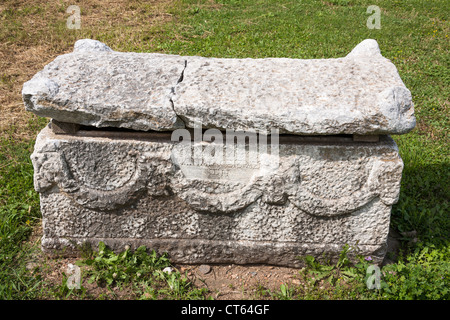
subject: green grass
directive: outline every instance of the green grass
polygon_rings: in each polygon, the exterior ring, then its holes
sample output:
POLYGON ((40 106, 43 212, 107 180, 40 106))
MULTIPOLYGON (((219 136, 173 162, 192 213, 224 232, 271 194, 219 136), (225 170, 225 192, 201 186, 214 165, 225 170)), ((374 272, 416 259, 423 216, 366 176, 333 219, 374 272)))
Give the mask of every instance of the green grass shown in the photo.
MULTIPOLYGON (((26 268, 25 262, 30 253, 31 248, 21 245, 31 233, 33 227, 40 218, 39 203, 39 197, 33 189, 33 168, 29 157, 33 149, 34 141, 13 141, 1 136, 0 141, 0 259, 0 298, 5 299, 36 298, 39 291, 39 278, 34 277, 26 268)), ((40 120, 35 123, 29 123, 29 130, 36 132, 42 125, 44 121, 40 120)))
MULTIPOLYGON (((134 10, 134 15, 120 14, 114 7, 102 9, 94 5, 82 8, 82 30, 69 30, 65 28, 65 6, 61 3, 56 10, 49 4, 40 7, 33 3, 20 8, 8 8, 0 13, 1 25, 0 37, 3 43, 33 47, 42 43, 51 45, 59 52, 70 49, 76 39, 88 37, 103 41, 116 50, 152 52, 217 57, 261 58, 266 57, 323 58, 342 57, 349 53, 355 45, 369 37, 378 41, 383 55, 395 64, 405 84, 412 92, 417 122, 417 128, 407 135, 394 137, 405 165, 399 201, 392 209, 392 227, 399 232, 416 231, 415 241, 405 237, 399 262, 382 268, 385 287, 379 290, 367 290, 365 285, 367 265, 353 266, 345 265, 345 269, 357 275, 351 278, 342 277, 341 267, 313 264, 303 271, 306 277, 319 270, 328 270, 329 282, 312 282, 303 287, 284 284, 279 291, 272 292, 259 288, 259 297, 271 299, 441 299, 448 300, 450 231, 449 206, 450 178, 449 151, 450 61, 449 48, 450 34, 450 1, 363 1, 341 0, 317 1, 295 1, 219 0, 215 1, 181 0, 171 5, 168 12, 171 18, 151 25, 146 23, 152 16, 152 8, 130 1, 125 10, 134 10), (367 29, 366 24, 368 16, 366 10, 369 5, 378 5, 381 9, 381 29, 367 29), (29 37, 29 15, 46 22, 29 37), (83 17, 95 13, 99 23, 83 23, 83 17)), ((33 299, 46 297, 73 298, 76 293, 67 291, 64 284, 50 292, 46 289, 42 276, 27 269, 26 262, 32 250, 24 244, 40 217, 38 196, 33 190, 33 171, 30 158, 36 133, 47 121, 33 117, 26 127, 15 127, 14 123, 0 136, 0 299, 33 299), (14 140, 15 132, 28 131, 30 138, 14 140)), ((197 291, 178 274, 172 279, 154 276, 152 272, 146 281, 147 298, 187 298, 191 292, 194 298, 204 297, 204 293, 197 291), (168 281, 181 285, 178 295, 172 291, 168 281)), ((15 74, 1 74, 1 85, 10 90, 14 88, 15 74)), ((138 284, 131 271, 125 274, 130 284, 138 284)), ((100 282, 103 269, 99 265, 96 273, 100 282)), ((145 290, 140 287, 140 293, 144 296, 145 290)))
MULTIPOLYGON (((143 300, 171 299, 194 300, 205 299, 208 292, 205 288, 199 289, 195 288, 188 278, 187 274, 183 275, 171 266, 169 259, 166 255, 159 256, 153 249, 150 253, 144 245, 138 248, 132 253, 128 248, 122 252, 117 254, 108 249, 103 242, 99 243, 98 252, 91 250, 89 255, 81 260, 77 261, 77 265, 87 267, 83 275, 89 278, 88 282, 94 282, 100 286, 107 286, 109 289, 112 286, 118 286, 131 285, 136 298, 143 300)), ((83 292, 82 287, 79 291, 83 292)))

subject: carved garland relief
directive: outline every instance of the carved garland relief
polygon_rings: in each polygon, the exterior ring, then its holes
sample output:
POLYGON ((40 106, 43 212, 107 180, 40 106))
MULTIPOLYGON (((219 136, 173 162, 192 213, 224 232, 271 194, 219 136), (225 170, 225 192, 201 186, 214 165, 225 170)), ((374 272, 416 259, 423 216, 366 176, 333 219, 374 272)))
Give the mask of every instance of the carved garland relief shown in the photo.
POLYGON ((252 156, 254 161, 239 160, 232 164, 208 163, 197 163, 188 155, 195 145, 168 144, 163 147, 145 147, 131 148, 129 143, 88 142, 73 140, 68 143, 62 142, 58 152, 35 152, 32 157, 35 168, 36 189, 40 192, 49 191, 55 186, 79 205, 95 210, 109 211, 117 209, 132 202, 145 195, 164 195, 167 189, 188 203, 192 209, 202 212, 231 213, 244 209, 260 198, 270 205, 283 205, 288 201, 302 211, 315 216, 336 216, 350 213, 361 208, 378 196, 387 206, 397 202, 399 185, 384 181, 400 181, 403 164, 394 149, 377 156, 367 148, 322 146, 291 146, 281 148, 279 165, 270 167, 264 164, 271 163, 270 154, 254 154, 244 153, 247 160, 252 156))

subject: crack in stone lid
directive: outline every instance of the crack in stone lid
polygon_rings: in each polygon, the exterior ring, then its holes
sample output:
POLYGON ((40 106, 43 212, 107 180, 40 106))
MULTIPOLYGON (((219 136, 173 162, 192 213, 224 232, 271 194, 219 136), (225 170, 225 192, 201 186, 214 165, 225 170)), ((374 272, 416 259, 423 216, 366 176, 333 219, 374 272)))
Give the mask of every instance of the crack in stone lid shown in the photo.
POLYGON ((203 128, 230 129, 238 131, 279 129, 280 134, 319 135, 355 134, 361 135, 404 134, 415 128, 414 108, 411 94, 402 81, 395 66, 387 59, 382 56, 377 42, 372 39, 366 39, 356 46, 346 57, 329 59, 311 59, 265 58, 261 59, 211 58, 150 53, 117 52, 97 40, 83 39, 76 42, 72 53, 59 56, 24 85, 22 91, 23 98, 26 109, 40 116, 50 117, 59 121, 99 127, 127 128, 140 131, 173 131, 180 128, 194 128, 194 121, 199 120, 203 128))

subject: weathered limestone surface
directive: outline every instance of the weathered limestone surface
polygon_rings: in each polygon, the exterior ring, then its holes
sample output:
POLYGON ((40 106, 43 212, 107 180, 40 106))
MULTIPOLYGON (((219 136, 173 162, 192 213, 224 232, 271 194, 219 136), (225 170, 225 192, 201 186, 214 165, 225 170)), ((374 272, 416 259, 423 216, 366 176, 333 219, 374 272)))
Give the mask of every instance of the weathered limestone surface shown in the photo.
POLYGON ((385 253, 391 206, 398 198, 403 164, 398 155, 398 149, 391 138, 384 136, 376 143, 280 143, 278 155, 270 149, 238 151, 238 147, 204 142, 178 143, 159 139, 149 140, 98 138, 54 134, 47 126, 38 136, 32 159, 35 170, 35 188, 40 193, 44 230, 42 245, 47 252, 57 249, 72 248, 86 241, 94 245, 103 240, 114 249, 122 251, 125 245, 135 247, 142 245, 169 253, 173 262, 180 263, 263 263, 298 267, 301 262, 295 257, 309 253, 319 258, 324 252, 330 259, 336 259, 344 244, 357 244, 359 253, 372 256, 377 263, 381 262, 385 253), (231 148, 232 157, 226 164, 217 159, 219 149, 231 148), (195 150, 202 151, 201 157, 195 157, 195 150))
POLYGON ((302 262, 296 257, 307 255, 337 259, 344 245, 356 245, 359 254, 372 256, 375 263, 381 263, 386 251, 391 207, 398 199, 403 165, 396 144, 388 135, 407 133, 415 127, 414 109, 409 90, 403 84, 394 65, 382 56, 375 40, 362 41, 344 58, 306 60, 279 58, 253 59, 227 59, 177 56, 151 53, 123 53, 114 51, 103 43, 92 40, 77 40, 73 52, 58 57, 23 86, 22 94, 26 109, 38 115, 53 118, 52 123, 39 134, 32 156, 35 188, 40 194, 44 234, 41 247, 47 252, 76 247, 86 242, 95 246, 100 240, 119 252, 127 245, 133 248, 142 245, 168 253, 174 263, 263 263, 298 267, 302 262), (220 140, 228 132, 258 133, 244 143, 220 140), (262 138, 273 132, 280 132, 280 143, 260 143, 262 138))
POLYGON ((375 40, 364 40, 345 57, 333 59, 313 59, 309 60, 278 58, 254 59, 231 59, 188 57, 150 53, 123 53, 114 51, 100 42, 86 39, 77 41, 73 52, 58 57, 24 85, 22 93, 26 108, 40 116, 49 117, 60 121, 100 127, 120 127, 138 130, 152 130, 163 131, 186 127, 193 128, 196 120, 205 128, 266 131, 277 127, 281 133, 305 135, 359 134, 364 135, 389 134, 404 134, 415 127, 414 109, 410 92, 404 85, 394 65, 382 56, 375 40))
POLYGON ((382 56, 375 41, 366 41, 357 46, 346 58, 309 60, 278 58, 254 59, 223 59, 199 58, 188 60, 183 82, 178 84, 173 99, 175 112, 184 120, 188 127, 192 127, 195 120, 201 122, 203 126, 239 130, 268 130, 272 127, 279 128, 280 133, 286 133, 307 135, 322 134, 401 134, 410 131, 415 125, 414 111, 410 93, 401 80, 395 67, 390 61, 382 56))
POLYGON ((92 40, 76 41, 74 52, 59 56, 29 81, 24 84, 22 94, 26 109, 40 116, 52 118, 64 122, 74 123, 99 127, 117 127, 138 130, 170 130, 184 127, 183 123, 178 118, 174 111, 170 98, 171 92, 181 77, 185 66, 185 59, 181 57, 164 55, 153 53, 122 53, 113 51, 105 45, 97 41, 92 40))

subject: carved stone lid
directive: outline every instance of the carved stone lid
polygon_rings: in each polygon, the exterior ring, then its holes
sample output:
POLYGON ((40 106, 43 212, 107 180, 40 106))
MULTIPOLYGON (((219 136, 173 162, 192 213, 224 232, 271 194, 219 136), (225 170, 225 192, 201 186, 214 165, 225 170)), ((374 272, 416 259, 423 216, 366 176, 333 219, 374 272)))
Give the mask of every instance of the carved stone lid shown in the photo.
POLYGON ((170 131, 185 127, 192 128, 196 123, 205 128, 210 128, 265 132, 276 129, 281 133, 304 135, 358 134, 363 135, 390 134, 405 134, 415 127, 414 109, 410 91, 406 88, 393 64, 381 55, 377 42, 370 39, 365 40, 355 47, 346 57, 329 59, 309 59, 269 58, 259 59, 211 58, 150 53, 116 52, 100 41, 85 39, 76 42, 72 53, 59 56, 23 86, 22 94, 26 109, 40 116, 52 118, 59 121, 99 127, 115 127, 146 131, 170 131))

